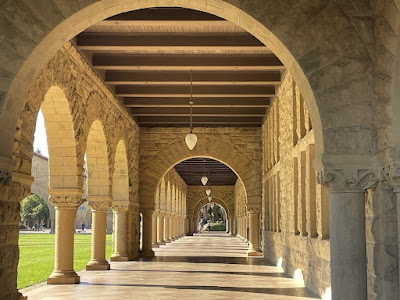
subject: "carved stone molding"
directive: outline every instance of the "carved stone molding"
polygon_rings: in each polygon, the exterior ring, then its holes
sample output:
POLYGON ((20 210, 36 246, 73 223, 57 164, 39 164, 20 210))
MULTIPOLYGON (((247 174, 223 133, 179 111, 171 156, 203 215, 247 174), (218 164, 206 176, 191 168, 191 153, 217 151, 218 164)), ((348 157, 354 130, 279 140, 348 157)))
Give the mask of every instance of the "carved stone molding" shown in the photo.
POLYGON ((154 210, 154 207, 140 207, 139 209, 140 213, 145 214, 153 214, 154 210))
POLYGON ((112 197, 110 196, 87 196, 86 199, 90 208, 95 211, 107 211, 108 209, 111 205, 112 201, 112 197))
POLYGON ((330 190, 344 191, 353 192, 358 191, 362 192, 369 188, 370 188, 378 182, 379 178, 377 169, 362 169, 354 167, 342 168, 335 168, 325 167, 317 173, 317 179, 318 183, 324 185, 330 190))
POLYGON ((83 200, 82 199, 83 190, 77 189, 48 189, 47 191, 49 195, 49 200, 55 207, 60 208, 75 208, 81 204, 83 200))
POLYGON ((5 182, 11 178, 11 172, 4 171, 0 170, 0 184, 4 184, 5 182))
POLYGON ((129 209, 129 204, 130 203, 126 202, 125 203, 121 201, 122 202, 118 202, 112 203, 112 208, 116 213, 120 213, 127 212, 129 209))
POLYGON ((394 189, 395 192, 400 192, 400 162, 396 162, 387 165, 381 168, 381 173, 382 177, 381 180, 390 187, 394 189))
POLYGON ((262 208, 258 206, 247 206, 247 209, 250 214, 260 214, 262 210, 262 208))

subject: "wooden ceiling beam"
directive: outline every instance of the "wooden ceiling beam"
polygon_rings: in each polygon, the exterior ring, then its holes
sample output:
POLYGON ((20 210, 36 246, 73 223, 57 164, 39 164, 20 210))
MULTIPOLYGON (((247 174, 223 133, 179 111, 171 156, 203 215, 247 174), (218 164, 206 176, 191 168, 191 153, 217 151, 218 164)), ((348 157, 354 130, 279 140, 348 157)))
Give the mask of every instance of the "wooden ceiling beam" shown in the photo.
POLYGON ((94 33, 83 33, 78 36, 77 42, 77 46, 80 50, 97 51, 122 51, 171 50, 182 50, 186 51, 190 50, 194 51, 203 50, 211 51, 224 50, 268 50, 264 45, 250 34, 245 35, 217 36, 197 36, 193 35, 189 36, 174 36, 160 35, 156 36, 126 35, 121 36, 100 34, 94 33))
MULTIPOLYGON (((271 72, 263 71, 265 72, 245 72, 247 71, 227 72, 216 71, 214 72, 196 72, 192 72, 192 79, 193 85, 275 85, 280 84, 281 74, 279 71, 271 72)), ((153 84, 190 85, 190 72, 186 71, 113 71, 106 71, 105 83, 112 85, 126 85, 153 84)))
MULTIPOLYGON (((120 27, 126 26, 161 27, 183 26, 188 27, 202 27, 206 26, 213 27, 239 27, 231 22, 224 20, 113 20, 107 19, 96 24, 95 26, 120 27)), ((91 32, 91 27, 90 27, 84 31, 87 32, 91 32)))
MULTIPOLYGON (((275 86, 196 86, 192 88, 192 93, 193 97, 253 97, 273 97, 275 94, 275 86)), ((190 86, 183 86, 163 85, 159 86, 155 85, 140 85, 136 86, 132 85, 120 85, 115 87, 115 95, 122 97, 185 97, 189 98, 191 95, 190 86)))
MULTIPOLYGON (((194 98, 194 108, 203 107, 210 107, 214 108, 223 107, 268 107, 270 104, 270 98, 250 98, 244 97, 240 98, 194 98)), ((124 106, 129 107, 189 107, 188 98, 152 98, 148 97, 140 98, 127 97, 123 99, 124 106)))
MULTIPOLYGON (((207 124, 212 124, 210 123, 219 124, 242 123, 249 123, 256 124, 260 125, 263 119, 263 117, 252 116, 240 117, 224 116, 226 117, 205 116, 207 117, 193 116, 193 123, 202 124, 202 123, 207 124)), ((155 123, 162 124, 171 123, 178 124, 180 123, 189 125, 190 120, 190 116, 185 116, 167 117, 163 116, 147 117, 140 116, 136 119, 140 123, 148 123, 157 124, 155 123)))
POLYGON ((191 70, 276 70, 284 70, 285 68, 279 59, 273 55, 250 55, 246 56, 232 55, 174 55, 106 55, 94 54, 92 61, 93 68, 103 70, 191 70))
MULTIPOLYGON (((249 116, 260 117, 264 117, 266 113, 266 108, 255 108, 251 107, 245 108, 201 108, 193 107, 193 116, 204 117, 212 116, 213 117, 245 117, 249 116)), ((162 116, 169 117, 190 116, 189 108, 135 108, 131 110, 131 115, 136 116, 162 116)))

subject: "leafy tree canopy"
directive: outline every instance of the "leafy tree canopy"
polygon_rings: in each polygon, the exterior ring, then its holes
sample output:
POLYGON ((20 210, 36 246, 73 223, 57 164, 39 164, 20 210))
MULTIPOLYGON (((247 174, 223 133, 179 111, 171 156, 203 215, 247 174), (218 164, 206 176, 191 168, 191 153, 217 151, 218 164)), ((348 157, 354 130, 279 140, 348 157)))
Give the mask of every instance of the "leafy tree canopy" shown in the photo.
POLYGON ((27 196, 21 203, 21 216, 23 220, 26 220, 30 222, 33 221, 47 221, 49 217, 49 210, 45 201, 39 196, 35 194, 34 194, 27 196))

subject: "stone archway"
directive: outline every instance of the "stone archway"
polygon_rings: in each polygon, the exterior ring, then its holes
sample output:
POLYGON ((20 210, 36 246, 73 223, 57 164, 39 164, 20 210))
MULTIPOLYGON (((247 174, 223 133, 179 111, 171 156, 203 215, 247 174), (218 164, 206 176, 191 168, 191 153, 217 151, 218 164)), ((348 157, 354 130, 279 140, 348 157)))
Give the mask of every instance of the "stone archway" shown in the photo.
POLYGON ((154 207, 154 195, 158 184, 162 177, 174 166, 180 162, 193 157, 208 157, 222 162, 232 169, 243 183, 245 188, 247 198, 247 202, 256 205, 261 205, 261 171, 260 166, 253 162, 253 158, 250 158, 231 142, 231 144, 205 135, 198 135, 198 140, 197 145, 191 152, 188 148, 183 140, 179 140, 162 149, 157 155, 148 159, 141 158, 140 187, 139 191, 140 203, 144 206, 154 207))
MULTIPOLYGON (((198 213, 202 207, 211 202, 206 198, 208 197, 206 197, 202 199, 194 206, 193 211, 193 215, 197 217, 198 213)), ((212 203, 213 202, 214 202, 223 207, 227 214, 228 218, 231 217, 232 217, 231 212, 229 212, 228 207, 223 199, 217 197, 213 197, 212 203)))
MULTIPOLYGON (((232 194, 225 193, 221 191, 216 190, 212 190, 212 201, 213 201, 223 206, 229 217, 233 217, 235 212, 234 211, 234 203, 233 199, 232 194)), ((192 214, 195 216, 197 211, 198 211, 201 204, 202 203, 204 204, 203 205, 208 202, 208 198, 205 194, 204 191, 201 191, 191 197, 190 202, 190 207, 188 204, 188 214, 192 214)))
MULTIPOLYGON (((228 1, 216 0, 211 3, 205 0, 194 1, 186 0, 181 1, 165 0, 163 6, 178 6, 198 10, 217 15, 239 25, 267 45, 278 56, 294 77, 305 97, 315 130, 317 161, 320 153, 333 154, 337 153, 360 154, 371 153, 372 141, 355 145, 345 142, 353 139, 357 133, 364 138, 371 135, 371 129, 363 125, 371 123, 372 119, 364 114, 362 120, 356 118, 354 114, 342 115, 340 119, 334 118, 336 111, 332 109, 332 89, 335 89, 334 98, 340 98, 337 108, 344 103, 351 103, 352 93, 355 85, 359 86, 367 84, 372 85, 372 78, 366 75, 371 72, 372 64, 368 50, 363 41, 369 39, 368 33, 359 33, 351 21, 354 15, 353 9, 333 3, 322 3, 318 4, 303 2, 289 7, 283 2, 266 3, 262 1, 228 3, 228 1), (290 22, 277 22, 277 15, 282 20, 290 20, 290 22), (357 82, 352 79, 359 76, 357 82), (332 19, 332 24, 325 22, 332 19), (310 41, 310 35, 315 37, 310 41), (347 63, 354 67, 347 67, 347 63)), ((160 6, 159 1, 151 0, 145 2, 133 0, 129 1, 93 0, 86 2, 88 6, 77 6, 60 13, 57 21, 48 26, 42 26, 43 30, 36 42, 30 42, 30 47, 20 47, 29 50, 21 54, 25 59, 18 62, 18 68, 11 77, 13 79, 7 87, 8 92, 4 102, 0 121, 1 137, 4 142, 0 150, 0 155, 11 158, 11 147, 13 136, 5 133, 14 131, 19 112, 24 102, 24 96, 37 72, 64 43, 86 28, 105 18, 125 11, 160 6)), ((372 92, 366 95, 366 101, 372 101, 374 96, 372 92)), ((28 35, 34 28, 24 28, 28 35)), ((346 105, 346 111, 351 111, 351 104, 346 105)), ((40 23, 52 19, 42 17, 40 23)), ((14 9, 10 7, 6 12, 14 9)))

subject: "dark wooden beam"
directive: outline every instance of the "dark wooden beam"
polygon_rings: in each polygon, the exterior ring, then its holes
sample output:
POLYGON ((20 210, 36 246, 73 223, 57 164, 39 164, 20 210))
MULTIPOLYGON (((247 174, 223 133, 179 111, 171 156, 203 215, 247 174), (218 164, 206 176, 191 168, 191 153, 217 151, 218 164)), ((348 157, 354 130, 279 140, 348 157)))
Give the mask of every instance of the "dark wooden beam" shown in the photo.
MULTIPOLYGON (((243 117, 234 117, 230 116, 220 117, 211 116, 203 117, 193 116, 193 124, 222 124, 226 125, 233 124, 244 124, 261 125, 262 123, 263 117, 249 117, 251 116, 243 117)), ((185 124, 189 127, 190 117, 188 116, 183 116, 169 117, 161 116, 145 117, 141 116, 136 118, 139 124, 156 124, 160 125, 165 124, 185 124)))
MULTIPOLYGON (((193 98, 194 102, 194 107, 210 107, 214 108, 221 107, 268 107, 270 104, 270 98, 249 98, 243 97, 241 98, 237 97, 235 98, 193 98)), ((126 107, 190 107, 188 98, 170 98, 166 97, 160 98, 152 98, 148 97, 140 98, 127 97, 122 101, 126 107)))
MULTIPOLYGON (((193 97, 256 97, 273 97, 275 94, 275 86, 232 86, 196 86, 192 88, 193 97)), ((116 86, 115 91, 116 95, 122 97, 190 97, 190 86, 183 86, 163 85, 159 86, 155 85, 150 86, 150 85, 122 85, 116 86)))
POLYGON ((226 55, 141 55, 107 55, 93 54, 93 66, 95 69, 114 70, 284 70, 285 68, 279 59, 273 55, 254 55, 242 56, 236 55, 232 56, 226 55))
MULTIPOLYGON (((271 72, 264 71, 246 72, 247 71, 225 72, 218 71, 212 72, 203 71, 203 72, 192 72, 193 85, 266 85, 273 85, 280 84, 281 74, 279 71, 271 72)), ((112 85, 126 85, 131 84, 135 85, 144 84, 155 84, 190 85, 190 72, 186 71, 107 71, 105 77, 106 83, 112 85)))
POLYGON ((99 51, 127 51, 138 50, 142 51, 151 50, 155 50, 159 51, 164 50, 194 50, 192 51, 203 50, 211 51, 218 50, 262 50, 267 49, 264 45, 250 34, 245 35, 215 36, 210 35, 206 36, 202 35, 198 36, 194 35, 190 36, 169 36, 165 35, 149 36, 134 35, 128 36, 118 36, 109 34, 87 33, 83 33, 78 36, 77 45, 80 50, 99 51))
MULTIPOLYGON (((193 107, 193 116, 205 117, 209 116, 234 117, 245 117, 249 116, 260 117, 264 117, 266 113, 266 108, 255 108, 251 107, 243 108, 201 108, 193 107)), ((190 116, 190 112, 189 108, 131 108, 131 115, 140 117, 141 116, 165 116, 165 117, 169 116, 173 117, 180 116, 190 116)))

